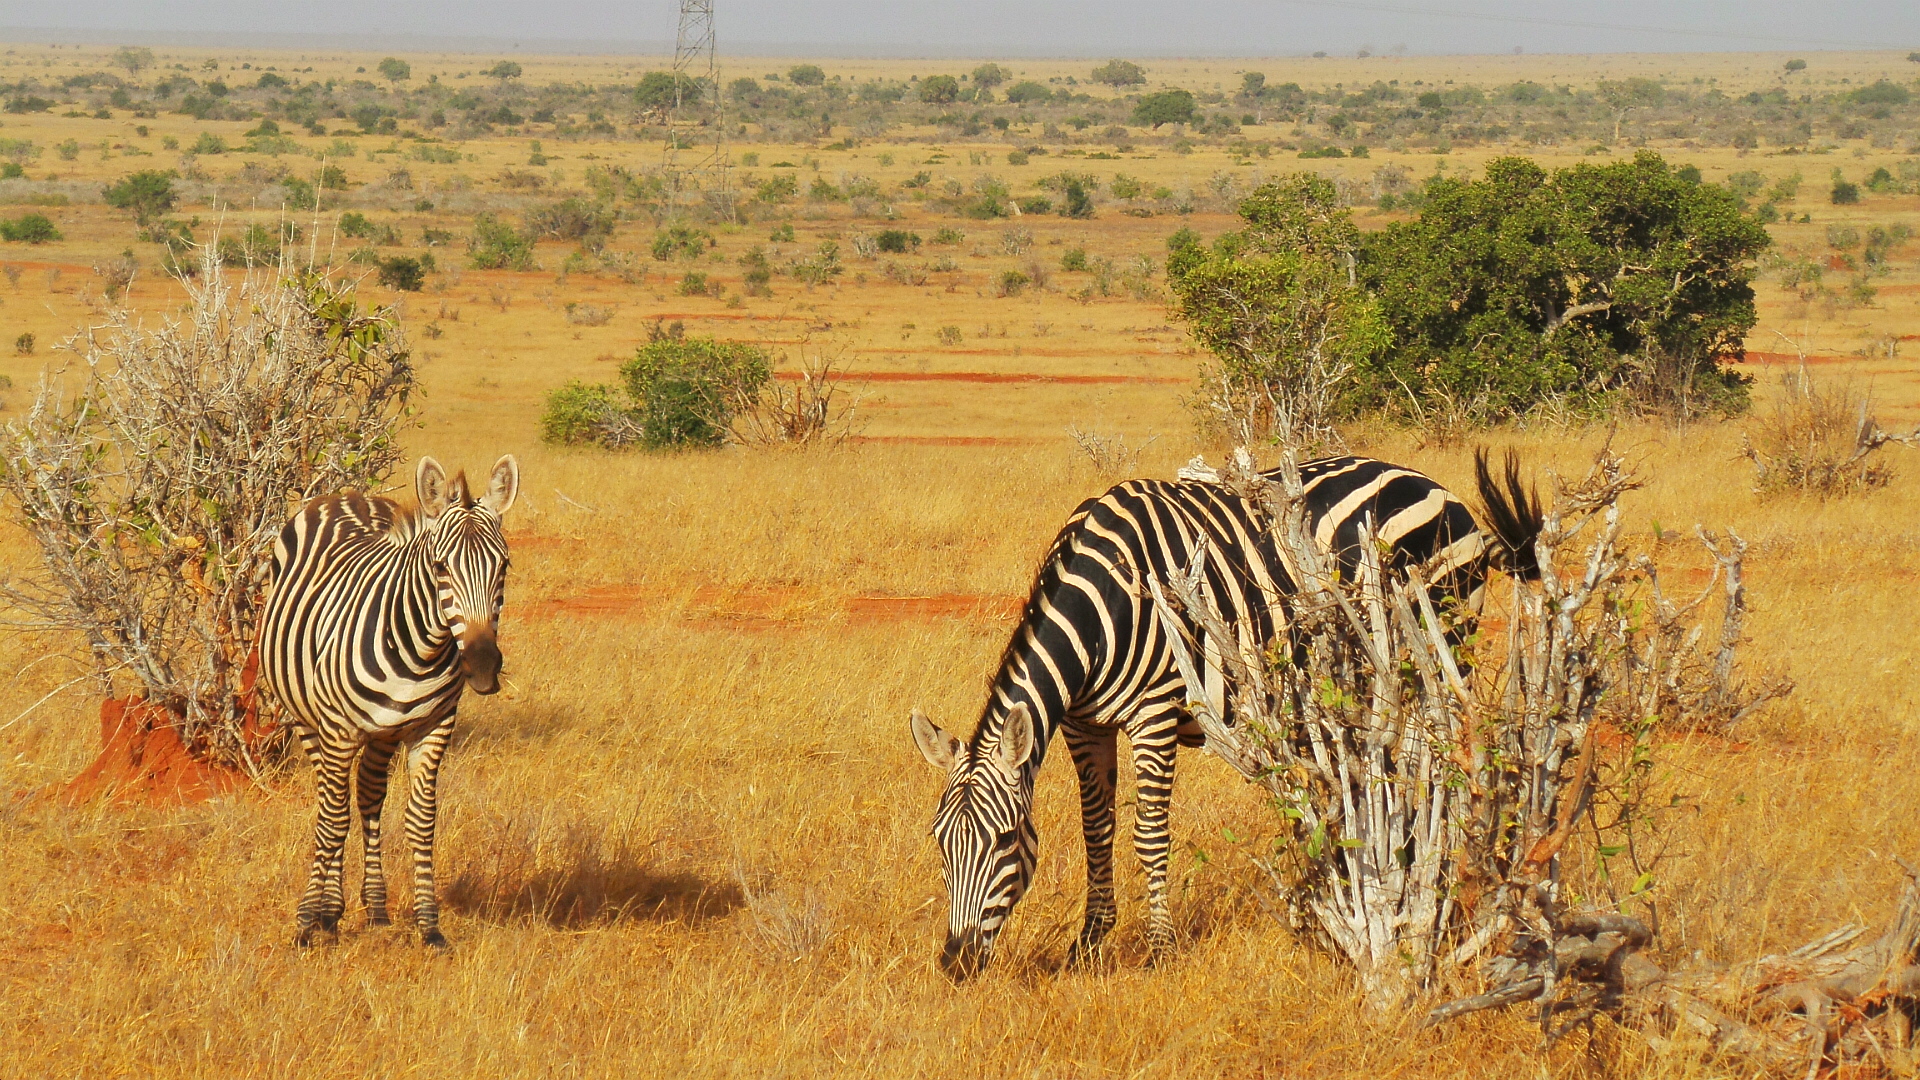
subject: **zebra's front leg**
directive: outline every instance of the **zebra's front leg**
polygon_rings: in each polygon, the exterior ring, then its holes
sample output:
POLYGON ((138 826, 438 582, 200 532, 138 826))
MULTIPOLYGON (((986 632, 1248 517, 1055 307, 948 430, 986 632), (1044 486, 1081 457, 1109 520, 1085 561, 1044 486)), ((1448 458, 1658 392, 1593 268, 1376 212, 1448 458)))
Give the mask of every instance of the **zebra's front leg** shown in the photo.
POLYGON ((344 851, 351 822, 349 803, 349 779, 358 746, 323 740, 320 736, 302 733, 301 740, 315 768, 317 803, 313 858, 308 885, 296 914, 298 946, 310 946, 316 929, 334 937, 344 908, 342 877, 344 851))
POLYGON ((1079 779, 1087 870, 1087 895, 1083 929, 1069 953, 1068 964, 1075 967, 1093 957, 1116 920, 1112 851, 1116 828, 1117 730, 1113 728, 1085 728, 1069 724, 1064 731, 1079 779))
POLYGON ((397 742, 372 741, 362 751, 357 772, 357 803, 363 831, 363 872, 362 901, 367 913, 367 926, 387 926, 390 922, 381 843, 382 813, 389 782, 391 760, 397 749, 397 742))
POLYGON ((439 916, 434 876, 433 855, 437 813, 437 774, 444 752, 455 726, 455 716, 449 715, 411 747, 408 755, 409 793, 405 825, 414 860, 413 879, 415 920, 424 944, 439 949, 447 948, 448 944, 438 925, 439 916))
POLYGON ((1174 940, 1168 897, 1168 879, 1170 844, 1169 817, 1177 747, 1177 726, 1170 722, 1132 736, 1132 751, 1137 777, 1135 847, 1147 877, 1149 964, 1156 963, 1172 954, 1174 940))

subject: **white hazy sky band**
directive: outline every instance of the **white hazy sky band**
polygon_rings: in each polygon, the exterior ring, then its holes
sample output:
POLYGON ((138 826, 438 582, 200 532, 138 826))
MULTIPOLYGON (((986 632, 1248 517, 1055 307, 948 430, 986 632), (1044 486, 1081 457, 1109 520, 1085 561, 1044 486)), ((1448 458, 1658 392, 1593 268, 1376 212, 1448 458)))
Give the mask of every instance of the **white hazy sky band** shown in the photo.
MULTIPOLYGON (((1150 0, 717 0, 717 21, 723 50, 766 55, 1037 56, 1299 55, 1319 50, 1348 55, 1361 48, 1427 54, 1527 52, 1768 51, 1920 48, 1920 0, 1615 0, 1603 5, 1565 0, 1408 0, 1203 0, 1184 3, 1150 0)), ((677 5, 671 0, 199 0, 0 0, 0 33, 14 40, 293 45, 300 39, 371 48, 516 46, 523 51, 651 52, 672 41, 677 5)))

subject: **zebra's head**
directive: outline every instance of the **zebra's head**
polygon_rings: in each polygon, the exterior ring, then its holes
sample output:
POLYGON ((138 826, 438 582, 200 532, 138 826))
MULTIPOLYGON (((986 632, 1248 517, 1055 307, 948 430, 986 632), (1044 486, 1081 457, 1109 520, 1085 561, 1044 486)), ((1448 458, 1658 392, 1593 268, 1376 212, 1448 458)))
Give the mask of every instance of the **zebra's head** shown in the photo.
POLYGON ((1032 771, 1028 767, 1036 739, 1028 706, 1021 702, 1007 712, 996 736, 983 731, 971 746, 938 727, 917 709, 912 713, 911 728, 914 741, 927 761, 947 774, 947 781, 931 829, 942 851, 943 874, 950 901, 950 920, 939 965, 953 979, 962 981, 986 967, 998 935, 1031 880, 1038 840, 1032 822, 1032 771))
POLYGON ((477 499, 470 493, 464 472, 450 477, 434 458, 422 457, 417 469, 416 484, 441 613, 459 650, 461 671, 469 688, 482 695, 497 692, 502 659, 497 640, 497 623, 503 604, 509 554, 500 523, 515 499, 520 477, 516 458, 506 454, 493 467, 486 492, 477 499))

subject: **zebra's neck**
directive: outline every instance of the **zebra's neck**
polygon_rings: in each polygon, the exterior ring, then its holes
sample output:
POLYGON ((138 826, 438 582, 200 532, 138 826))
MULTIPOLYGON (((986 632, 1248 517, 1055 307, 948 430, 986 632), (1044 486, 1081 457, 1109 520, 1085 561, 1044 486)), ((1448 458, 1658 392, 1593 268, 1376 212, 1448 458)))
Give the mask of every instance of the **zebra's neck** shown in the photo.
POLYGON ((440 584, 432 557, 433 532, 430 525, 423 521, 403 549, 396 586, 390 596, 385 617, 390 626, 403 627, 407 630, 395 637, 412 645, 422 669, 452 675, 451 653, 457 648, 440 594, 440 584))

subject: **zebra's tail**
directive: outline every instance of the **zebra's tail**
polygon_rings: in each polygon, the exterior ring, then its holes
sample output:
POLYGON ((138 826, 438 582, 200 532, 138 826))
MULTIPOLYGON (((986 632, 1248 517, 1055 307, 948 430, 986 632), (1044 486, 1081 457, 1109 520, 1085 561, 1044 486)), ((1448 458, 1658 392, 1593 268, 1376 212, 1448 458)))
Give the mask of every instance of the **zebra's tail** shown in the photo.
POLYGON ((1484 517, 1499 545, 1495 560, 1501 568, 1525 580, 1536 580, 1541 576, 1535 542, 1543 527, 1543 513, 1537 491, 1522 482, 1518 452, 1507 450, 1504 459, 1503 478, 1496 478, 1489 464, 1485 447, 1476 447, 1475 452, 1476 480, 1484 517))

